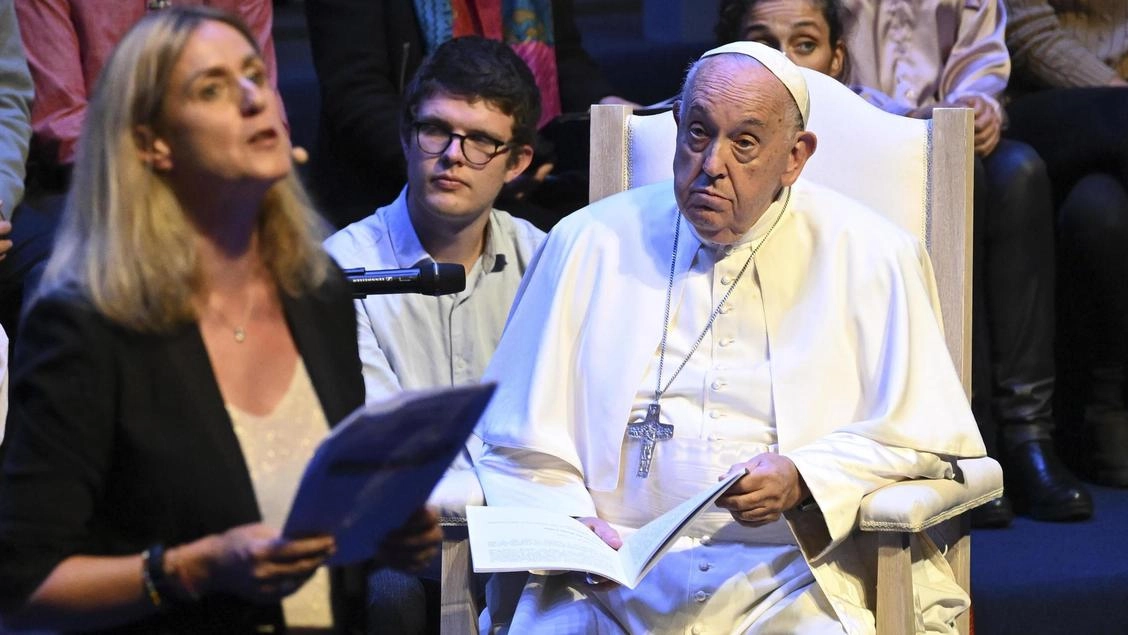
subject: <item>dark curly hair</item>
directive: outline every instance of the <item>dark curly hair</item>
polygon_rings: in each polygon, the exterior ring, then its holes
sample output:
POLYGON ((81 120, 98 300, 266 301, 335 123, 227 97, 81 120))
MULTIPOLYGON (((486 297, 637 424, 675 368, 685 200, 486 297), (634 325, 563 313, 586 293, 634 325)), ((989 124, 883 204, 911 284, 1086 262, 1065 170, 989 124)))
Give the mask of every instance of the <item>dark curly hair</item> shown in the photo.
POLYGON ((472 101, 480 99, 488 102, 504 113, 513 117, 513 144, 533 145, 536 137, 536 126, 541 112, 540 95, 531 71, 522 59, 506 44, 477 36, 467 36, 448 40, 425 58, 404 92, 401 114, 401 133, 406 139, 420 104, 439 92, 472 101))
MULTIPOLYGON (((722 0, 720 7, 718 21, 715 28, 715 33, 719 44, 725 44, 742 39, 741 26, 744 17, 751 8, 763 0, 722 0)), ((832 47, 838 44, 843 35, 843 11, 840 0, 796 0, 810 3, 821 12, 829 28, 829 43, 832 47)))

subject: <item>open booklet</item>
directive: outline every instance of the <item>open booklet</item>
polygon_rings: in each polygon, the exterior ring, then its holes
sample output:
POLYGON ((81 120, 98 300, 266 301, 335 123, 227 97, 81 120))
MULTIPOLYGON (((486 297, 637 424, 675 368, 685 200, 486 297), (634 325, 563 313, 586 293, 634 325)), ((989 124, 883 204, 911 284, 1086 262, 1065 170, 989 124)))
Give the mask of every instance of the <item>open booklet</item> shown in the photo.
POLYGON ((681 534, 697 515, 709 508, 744 472, 735 472, 643 526, 623 540, 622 546, 617 552, 577 519, 548 509, 498 506, 471 506, 466 509, 472 560, 475 572, 497 572, 539 570, 565 570, 586 572, 599 575, 633 589, 681 534))
POLYGON ((336 540, 336 551, 327 564, 344 565, 372 558, 385 534, 401 526, 412 512, 424 505, 430 493, 463 446, 493 394, 495 384, 484 384, 401 393, 385 401, 366 404, 349 415, 322 441, 305 470, 282 533, 289 538, 333 533, 336 540))

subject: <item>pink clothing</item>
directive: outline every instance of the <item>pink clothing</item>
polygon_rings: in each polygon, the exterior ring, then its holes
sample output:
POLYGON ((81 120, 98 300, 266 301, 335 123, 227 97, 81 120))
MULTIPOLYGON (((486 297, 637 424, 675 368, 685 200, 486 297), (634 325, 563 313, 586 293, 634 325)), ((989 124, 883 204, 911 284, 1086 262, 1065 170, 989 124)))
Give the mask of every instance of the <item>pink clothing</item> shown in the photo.
POLYGON ((1128 80, 1128 3, 1123 0, 1088 0, 1082 3, 1065 0, 1006 0, 1011 17, 1007 33, 1016 68, 1022 71, 1023 79, 1049 87, 1089 87, 1106 85, 1117 77, 1128 80))
POLYGON ((528 40, 514 43, 510 46, 517 54, 532 70, 540 95, 542 110, 541 115, 537 123, 537 128, 541 129, 562 113, 561 100, 555 50, 544 42, 528 40))
MULTIPOLYGON (((35 87, 35 99, 32 110, 33 152, 42 161, 63 165, 73 163, 76 143, 82 127, 88 96, 115 45, 148 10, 149 0, 15 0, 15 7, 35 87)), ((277 71, 271 33, 273 8, 271 0, 177 0, 176 4, 208 5, 237 15, 248 24, 262 51, 272 83, 276 84, 277 71)))
POLYGON ((974 95, 985 98, 1000 113, 998 98, 1006 86, 1010 72, 1010 60, 1005 44, 1005 10, 997 0, 844 0, 845 41, 850 59, 850 83, 865 98, 888 112, 909 116, 937 104, 952 104, 961 98, 974 95))
POLYGON ((507 43, 527 65, 532 73, 540 95, 541 114, 536 126, 541 129, 562 113, 552 7, 552 0, 527 0, 517 3, 494 0, 431 0, 416 3, 416 16, 420 23, 427 41, 427 51, 431 52, 451 38, 473 35, 507 43))

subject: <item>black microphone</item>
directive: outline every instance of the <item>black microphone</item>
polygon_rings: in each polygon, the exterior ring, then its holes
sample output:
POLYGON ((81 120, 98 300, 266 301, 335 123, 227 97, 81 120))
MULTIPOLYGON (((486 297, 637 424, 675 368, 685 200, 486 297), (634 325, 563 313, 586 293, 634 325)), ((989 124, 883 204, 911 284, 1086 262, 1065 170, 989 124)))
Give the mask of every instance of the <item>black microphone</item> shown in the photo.
POLYGON ((415 293, 435 296, 460 292, 465 289, 465 270, 462 265, 449 263, 429 263, 414 268, 381 270, 369 270, 362 268, 345 269, 344 273, 355 298, 363 298, 369 295, 384 294, 415 293))

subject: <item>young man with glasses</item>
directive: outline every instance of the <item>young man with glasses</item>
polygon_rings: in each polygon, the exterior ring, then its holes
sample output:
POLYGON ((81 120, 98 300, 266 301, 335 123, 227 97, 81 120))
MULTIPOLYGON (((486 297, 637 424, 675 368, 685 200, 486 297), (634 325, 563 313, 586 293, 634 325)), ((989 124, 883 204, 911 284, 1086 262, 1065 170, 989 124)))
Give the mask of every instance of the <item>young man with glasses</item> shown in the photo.
MULTIPOLYGON (((529 223, 492 208, 503 185, 521 174, 530 163, 541 101, 532 75, 523 61, 505 44, 477 37, 463 37, 445 42, 424 61, 405 92, 399 130, 407 165, 407 184, 394 202, 331 236, 325 246, 342 267, 376 269, 410 268, 431 261, 462 264, 466 271, 465 291, 436 297, 413 294, 369 296, 356 302, 359 345, 368 400, 377 400, 404 390, 478 382, 495 348, 521 279, 544 234, 529 223)), ((386 632, 411 633, 425 630, 424 591, 421 582, 396 573, 380 573, 374 581, 373 616, 386 632)), ((467 483, 476 485, 472 465, 481 448, 473 436, 432 496, 435 501, 465 501, 467 483)), ((437 621, 437 596, 430 601, 431 617, 437 621)))

